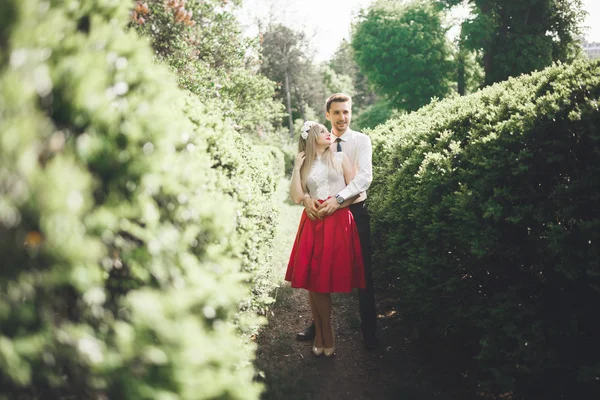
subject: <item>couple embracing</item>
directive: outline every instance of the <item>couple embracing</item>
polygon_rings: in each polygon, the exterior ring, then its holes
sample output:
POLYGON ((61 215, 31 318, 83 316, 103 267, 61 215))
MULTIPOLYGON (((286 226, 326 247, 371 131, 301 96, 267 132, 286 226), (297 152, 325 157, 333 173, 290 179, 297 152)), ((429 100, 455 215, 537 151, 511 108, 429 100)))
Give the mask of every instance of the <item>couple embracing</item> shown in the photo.
POLYGON ((288 265, 285 278, 295 288, 307 289, 313 320, 312 324, 297 335, 297 340, 313 340, 312 352, 316 355, 332 356, 335 351, 335 336, 331 323, 331 292, 350 292, 355 288, 359 288, 359 305, 363 340, 368 349, 375 348, 378 342, 376 335, 376 316, 371 266, 371 250, 369 216, 365 203, 367 190, 372 180, 372 146, 368 136, 350 129, 352 100, 349 96, 340 93, 330 96, 326 103, 326 117, 332 127, 331 133, 321 124, 307 120, 302 127, 299 142, 299 153, 296 158, 290 190, 292 201, 305 205, 288 265))

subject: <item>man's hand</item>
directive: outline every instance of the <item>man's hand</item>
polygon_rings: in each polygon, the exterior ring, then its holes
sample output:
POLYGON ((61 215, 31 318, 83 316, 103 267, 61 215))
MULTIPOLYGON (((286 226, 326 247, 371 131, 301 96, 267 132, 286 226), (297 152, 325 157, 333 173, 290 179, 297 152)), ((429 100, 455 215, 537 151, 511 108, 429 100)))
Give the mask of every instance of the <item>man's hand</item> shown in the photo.
POLYGON ((314 220, 318 218, 321 219, 323 218, 318 215, 318 209, 320 205, 319 201, 310 197, 306 197, 302 202, 305 208, 308 218, 314 221, 314 220))
POLYGON ((331 197, 319 206, 318 214, 319 218, 322 218, 330 215, 334 213, 340 206, 335 198, 331 197))

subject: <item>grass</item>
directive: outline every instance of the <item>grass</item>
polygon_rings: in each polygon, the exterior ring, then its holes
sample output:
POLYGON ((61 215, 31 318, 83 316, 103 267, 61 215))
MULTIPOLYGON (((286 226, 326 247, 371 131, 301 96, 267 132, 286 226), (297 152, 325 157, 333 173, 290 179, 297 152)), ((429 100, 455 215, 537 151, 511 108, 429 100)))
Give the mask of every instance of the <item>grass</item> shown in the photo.
MULTIPOLYGON (((279 220, 276 235, 273 242, 272 257, 266 276, 275 284, 276 289, 271 295, 279 297, 281 291, 286 289, 282 286, 284 283, 284 276, 298 226, 303 207, 292 203, 289 196, 289 189, 290 181, 286 178, 282 178, 278 185, 276 196, 279 206, 279 220)), ((280 296, 284 298, 288 296, 280 296)))

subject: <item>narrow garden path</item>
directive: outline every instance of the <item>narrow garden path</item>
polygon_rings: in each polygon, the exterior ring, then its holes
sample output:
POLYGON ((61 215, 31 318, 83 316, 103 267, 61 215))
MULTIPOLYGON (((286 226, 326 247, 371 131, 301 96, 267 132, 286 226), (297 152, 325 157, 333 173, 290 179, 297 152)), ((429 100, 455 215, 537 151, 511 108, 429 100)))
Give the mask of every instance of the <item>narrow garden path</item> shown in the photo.
POLYGON ((285 269, 302 209, 286 200, 288 182, 282 181, 280 189, 281 197, 281 219, 275 254, 275 268, 280 269, 281 281, 275 295, 276 301, 268 317, 269 322, 257 336, 258 349, 255 364, 260 379, 267 387, 262 399, 350 399, 363 400, 391 399, 414 400, 443 399, 469 400, 466 387, 472 387, 468 374, 457 372, 461 369, 453 367, 453 359, 444 348, 444 358, 438 355, 444 344, 417 345, 412 341, 410 329, 393 307, 394 301, 385 297, 385 289, 376 288, 379 316, 379 336, 381 343, 378 349, 367 351, 361 341, 357 294, 333 294, 333 321, 336 338, 336 354, 333 358, 315 357, 311 352, 311 342, 297 342, 294 336, 310 322, 310 312, 305 291, 291 288, 283 279, 285 269))

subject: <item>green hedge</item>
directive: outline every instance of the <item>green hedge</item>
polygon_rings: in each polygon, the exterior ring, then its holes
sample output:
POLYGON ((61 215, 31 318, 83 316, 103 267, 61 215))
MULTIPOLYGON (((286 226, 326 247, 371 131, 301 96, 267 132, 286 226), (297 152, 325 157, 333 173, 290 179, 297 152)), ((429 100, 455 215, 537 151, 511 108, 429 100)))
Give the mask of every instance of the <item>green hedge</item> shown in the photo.
POLYGON ((240 304, 253 312, 268 302, 269 283, 260 272, 269 259, 275 216, 272 196, 278 176, 272 172, 273 158, 225 125, 219 115, 210 112, 188 94, 178 90, 174 76, 164 67, 155 65, 149 45, 133 32, 124 32, 130 3, 111 0, 48 2, 35 0, 8 0, 0 5, 0 336, 0 398, 152 399, 257 398, 261 388, 252 381, 252 346, 240 340, 238 320, 240 304))
MULTIPOLYGON (((205 114, 197 112, 205 108, 195 97, 189 96, 184 110, 188 118, 192 121, 200 139, 206 142, 213 169, 218 173, 216 188, 236 200, 235 225, 237 234, 228 251, 241 261, 246 280, 251 286, 251 294, 240 303, 244 323, 240 326, 248 333, 255 333, 262 321, 256 318, 256 314, 265 315, 273 300, 270 295, 280 278, 269 275, 270 270, 269 265, 272 255, 271 249, 277 225, 276 201, 274 196, 277 184, 284 173, 282 155, 270 146, 254 145, 250 139, 234 130, 219 119, 207 119, 205 114)), ((224 211, 223 218, 227 219, 229 211, 218 205, 213 211, 218 215, 224 211)))
POLYGON ((494 390, 511 391, 516 398, 584 398, 597 388, 600 371, 600 324, 597 307, 600 302, 600 122, 600 61, 552 66, 546 70, 494 85, 470 96, 433 103, 412 114, 390 121, 373 131, 375 179, 369 193, 373 216, 374 253, 378 264, 397 290, 401 309, 424 332, 433 331, 475 345, 481 383, 494 390))

